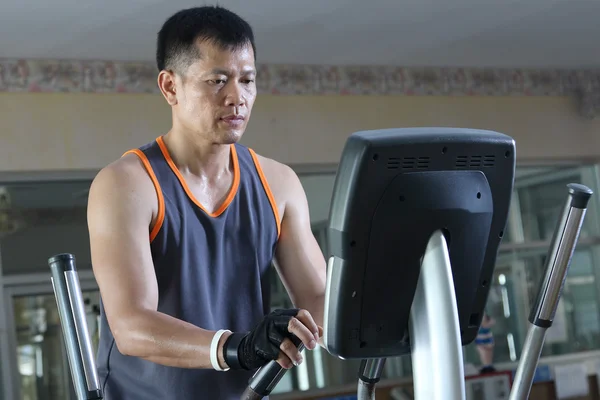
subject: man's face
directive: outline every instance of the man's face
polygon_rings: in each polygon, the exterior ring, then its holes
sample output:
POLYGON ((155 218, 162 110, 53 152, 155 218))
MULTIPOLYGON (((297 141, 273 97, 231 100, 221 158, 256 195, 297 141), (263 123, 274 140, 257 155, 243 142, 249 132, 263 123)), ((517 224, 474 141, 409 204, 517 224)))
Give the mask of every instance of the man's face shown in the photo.
POLYGON ((188 131, 198 135, 215 144, 229 144, 237 142, 242 136, 246 128, 256 96, 256 70, 252 46, 249 44, 237 50, 223 49, 216 45, 209 42, 202 42, 197 44, 200 52, 200 58, 194 61, 185 73, 183 78, 178 75, 175 79, 175 95, 177 103, 174 109, 174 115, 178 124, 188 131))

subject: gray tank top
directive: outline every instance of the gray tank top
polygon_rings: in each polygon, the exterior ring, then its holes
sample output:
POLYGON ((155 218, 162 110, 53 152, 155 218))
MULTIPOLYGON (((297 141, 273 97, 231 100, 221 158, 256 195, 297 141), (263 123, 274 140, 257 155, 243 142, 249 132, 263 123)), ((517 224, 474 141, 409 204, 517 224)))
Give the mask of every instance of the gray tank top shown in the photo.
MULTIPOLYGON (((254 327, 270 310, 270 268, 279 234, 279 218, 275 202, 255 154, 251 149, 239 144, 231 145, 231 155, 234 167, 234 182, 228 196, 218 210, 211 214, 195 199, 169 155, 163 140, 159 139, 124 154, 133 153, 140 157, 155 185, 159 201, 159 210, 156 224, 150 228, 149 237, 159 293, 158 311, 210 330, 227 329, 234 331, 247 331, 254 327)), ((220 372, 209 369, 183 369, 164 366, 134 357, 124 356, 118 351, 101 303, 101 330, 97 359, 100 381, 106 400, 196 400, 239 399, 254 371, 234 371, 220 372)))

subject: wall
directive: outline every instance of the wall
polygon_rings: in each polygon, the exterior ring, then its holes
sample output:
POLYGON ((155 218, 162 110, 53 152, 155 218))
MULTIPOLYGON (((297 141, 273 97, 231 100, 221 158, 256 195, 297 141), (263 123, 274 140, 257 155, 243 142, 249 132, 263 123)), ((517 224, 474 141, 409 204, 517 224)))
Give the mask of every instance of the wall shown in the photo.
MULTIPOLYGON (((511 135, 516 139, 519 159, 600 157, 600 121, 584 119, 580 116, 574 99, 570 97, 538 96, 385 96, 381 95, 357 96, 305 95, 300 96, 263 94, 259 96, 243 142, 265 155, 289 164, 308 163, 337 163, 346 137, 357 130, 413 126, 451 126, 492 129, 511 135)), ((2 92, 0 96, 0 171, 80 169, 98 169, 118 157, 129 148, 136 147, 166 132, 170 125, 170 111, 159 94, 17 93, 2 92)))

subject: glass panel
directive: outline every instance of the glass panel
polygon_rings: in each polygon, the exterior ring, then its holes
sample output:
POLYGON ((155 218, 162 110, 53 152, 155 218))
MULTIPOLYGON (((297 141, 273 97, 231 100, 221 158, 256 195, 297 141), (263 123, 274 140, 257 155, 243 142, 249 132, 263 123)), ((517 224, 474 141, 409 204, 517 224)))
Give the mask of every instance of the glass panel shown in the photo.
POLYGON ((523 242, 524 236, 522 231, 523 225, 521 218, 519 199, 516 193, 518 192, 518 188, 527 186, 539 181, 539 176, 544 176, 560 169, 559 168, 547 167, 521 167, 516 169, 515 174, 515 183, 510 213, 505 233, 503 239, 503 243, 523 242))
MULTIPOLYGON (((500 251, 494 281, 488 300, 486 311, 495 321, 492 331, 495 338, 494 362, 518 361, 528 326, 528 315, 537 295, 544 272, 547 247, 514 251, 500 251)), ((595 272, 600 245, 579 245, 575 251, 553 325, 548 331, 541 357, 595 350, 600 347, 600 313, 598 307, 598 293, 595 272)), ((468 361, 478 365, 479 361, 474 344, 467 346, 468 361)))
MULTIPOLYGON (((53 294, 48 295, 18 296, 13 298, 17 345, 17 354, 18 372, 20 379, 22 400, 35 400, 68 399, 72 398, 72 382, 55 298, 53 294)), ((83 292, 84 300, 86 304, 86 314, 95 353, 97 345, 99 291, 83 292)))
MULTIPOLYGON (((495 324, 492 328, 495 338, 494 361, 498 363, 518 360, 527 331, 529 312, 537 294, 544 270, 547 252, 567 197, 566 187, 568 183, 583 183, 598 193, 597 166, 573 167, 563 167, 521 168, 517 169, 515 185, 506 233, 496 264, 494 282, 487 302, 487 312, 493 317, 495 324), (517 251, 510 243, 520 243, 524 246, 517 251)), ((579 352, 595 349, 600 345, 600 314, 598 308, 598 284, 595 280, 600 249, 594 245, 596 238, 600 237, 598 202, 593 198, 589 205, 578 246, 574 255, 562 298, 557 311, 553 327, 548 332, 541 357, 579 352)), ((465 347, 467 361, 479 365, 479 359, 475 344, 465 347)))
POLYGON ((321 174, 298 176, 305 191, 310 210, 311 218, 312 224, 327 221, 329 217, 331 199, 333 192, 333 187, 335 183, 335 174, 331 173, 326 174, 321 174))
POLYGON ((90 185, 90 181, 71 181, 73 182, 23 183, 11 183, 0 187, 0 250, 4 275, 34 272, 47 272, 47 259, 53 255, 62 252, 68 252, 76 255, 79 268, 90 268, 91 265, 86 215, 88 189, 90 185))
MULTIPOLYGON (((520 214, 510 219, 510 224, 518 224, 522 226, 509 226, 508 232, 509 236, 505 238, 504 243, 513 242, 547 241, 551 239, 559 219, 567 197, 566 185, 570 183, 581 183, 589 185, 597 193, 597 182, 592 181, 588 182, 587 178, 593 167, 555 168, 530 168, 516 175, 514 197, 512 207, 518 208, 510 212, 520 214), (515 232, 521 233, 515 236, 515 232)), ((598 234, 595 230, 597 213, 595 202, 591 202, 587 212, 593 216, 586 219, 582 228, 581 237, 583 238, 598 234)))

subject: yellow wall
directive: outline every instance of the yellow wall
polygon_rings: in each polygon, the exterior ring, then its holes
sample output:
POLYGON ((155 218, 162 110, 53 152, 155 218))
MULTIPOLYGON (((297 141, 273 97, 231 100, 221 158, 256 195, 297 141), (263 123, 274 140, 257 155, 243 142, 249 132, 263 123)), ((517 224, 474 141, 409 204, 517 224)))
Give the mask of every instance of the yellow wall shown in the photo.
MULTIPOLYGON (((283 96, 261 95, 257 101, 250 124, 243 141, 264 155, 292 164, 337 162, 346 137, 356 130, 416 126, 448 126, 492 129, 511 135, 516 139, 519 160, 547 158, 600 158, 600 121, 588 121, 579 116, 574 100, 566 97, 521 97, 335 96, 283 96)), ((127 149, 138 146, 165 132, 170 126, 170 111, 160 95, 60 93, 0 93, 0 171, 79 169, 98 169, 118 157, 127 149)))

